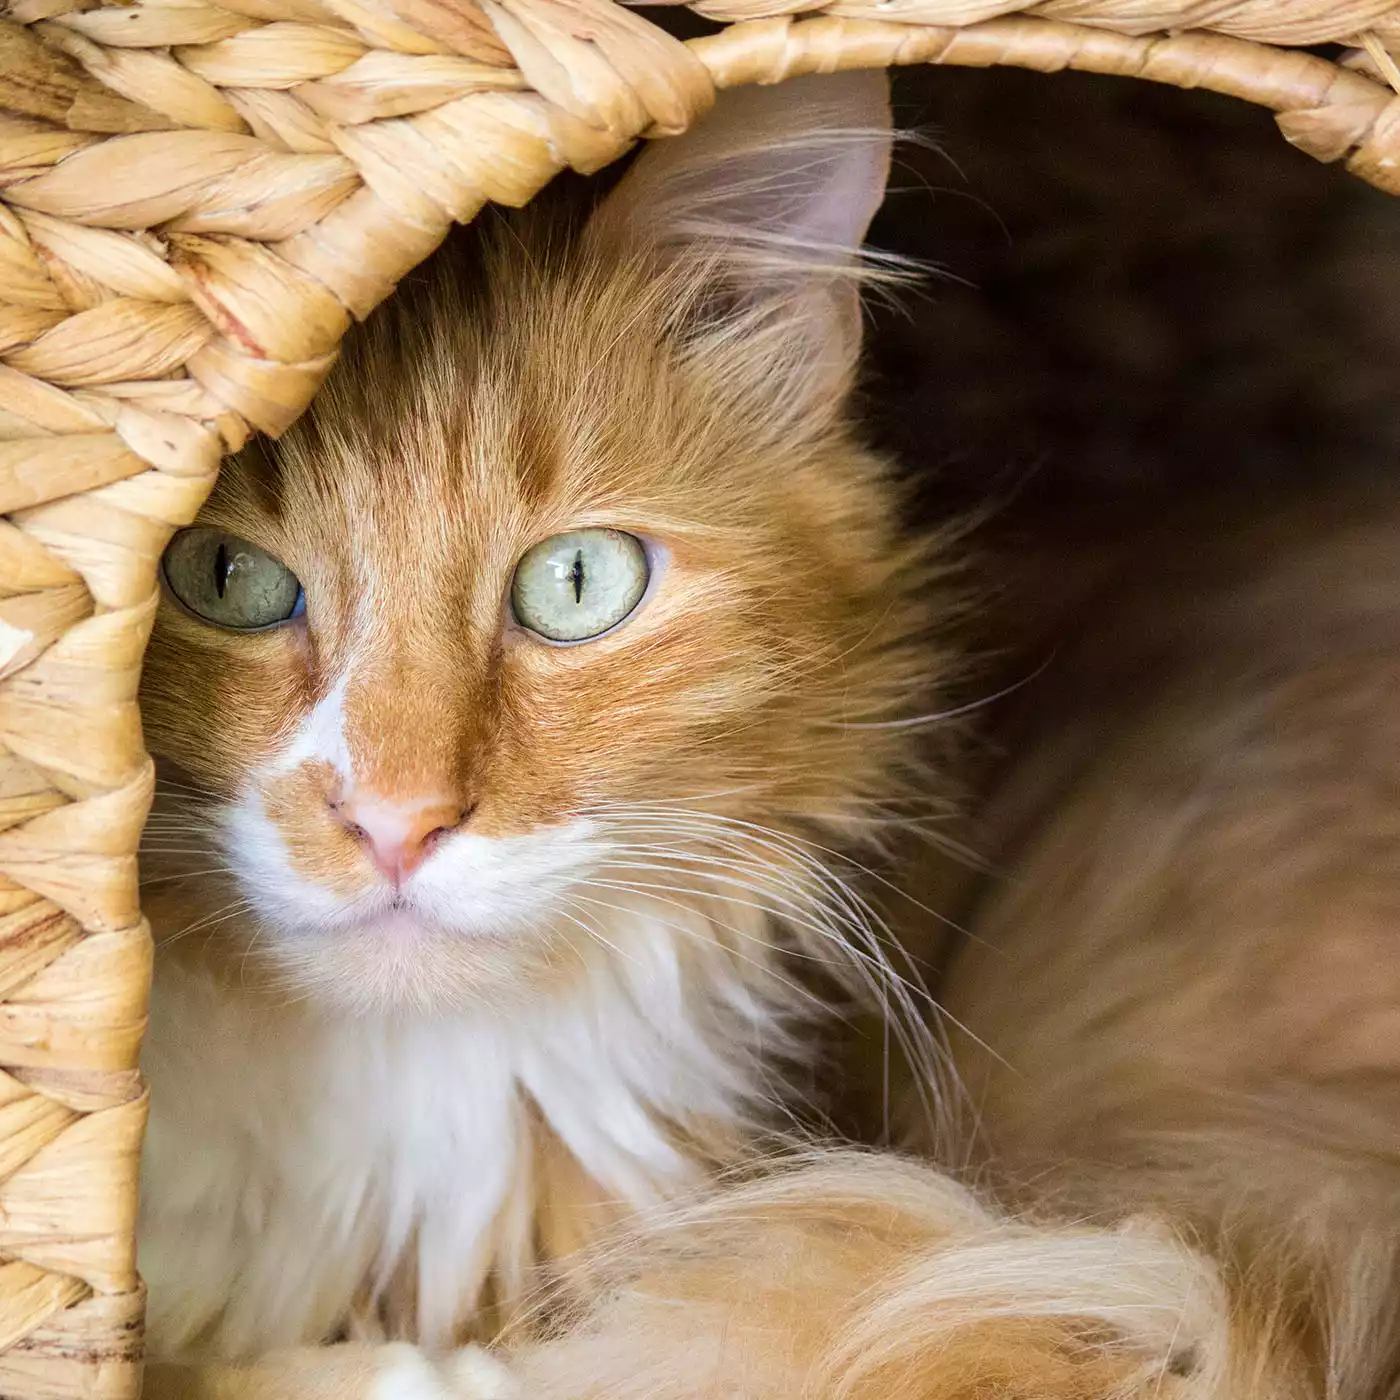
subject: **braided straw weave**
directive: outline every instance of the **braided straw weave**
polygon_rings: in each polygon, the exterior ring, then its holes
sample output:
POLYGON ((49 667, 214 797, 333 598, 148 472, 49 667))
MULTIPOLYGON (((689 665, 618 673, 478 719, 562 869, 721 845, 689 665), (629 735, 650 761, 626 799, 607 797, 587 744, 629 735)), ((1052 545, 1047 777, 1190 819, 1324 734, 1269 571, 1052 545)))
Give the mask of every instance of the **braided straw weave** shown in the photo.
POLYGON ((338 340, 460 221, 491 201, 517 206, 566 165, 587 173, 618 157, 638 137, 680 132, 707 109, 717 88, 847 67, 923 63, 1084 70, 1215 90, 1270 107, 1289 142, 1400 194, 1400 0, 705 0, 692 8, 729 27, 684 44, 610 0, 12 0, 0 26, 0 585, 0 1396, 129 1398, 139 1392, 142 1295, 132 1260, 137 1158, 146 1102, 137 1064, 152 950, 137 902, 135 849, 153 783, 135 708, 138 668, 156 604, 156 562, 172 529, 193 519, 225 454, 255 430, 282 432, 306 405, 333 361, 338 340))

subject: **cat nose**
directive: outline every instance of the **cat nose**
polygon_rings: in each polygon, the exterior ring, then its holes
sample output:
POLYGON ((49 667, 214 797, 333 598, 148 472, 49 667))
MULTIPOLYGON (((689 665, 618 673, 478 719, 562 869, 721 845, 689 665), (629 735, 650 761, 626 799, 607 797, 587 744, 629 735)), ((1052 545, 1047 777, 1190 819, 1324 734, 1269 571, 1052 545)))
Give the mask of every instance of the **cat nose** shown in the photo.
POLYGON ((335 817, 364 846, 366 853, 379 871, 395 885, 401 885, 427 858, 442 838, 464 823, 471 812, 459 804, 432 799, 404 802, 396 802, 366 795, 328 803, 335 817))

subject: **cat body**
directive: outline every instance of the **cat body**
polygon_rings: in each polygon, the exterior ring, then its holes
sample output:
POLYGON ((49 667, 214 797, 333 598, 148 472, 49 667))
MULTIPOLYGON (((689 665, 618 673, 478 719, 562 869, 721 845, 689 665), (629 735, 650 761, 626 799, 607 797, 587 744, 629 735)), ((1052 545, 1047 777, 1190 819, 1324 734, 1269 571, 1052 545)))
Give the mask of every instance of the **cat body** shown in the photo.
POLYGON ((1119 536, 1062 523, 1055 547, 1096 560, 1029 630, 1055 645, 1054 680, 1010 707, 1004 741, 1016 757, 994 789, 973 838, 991 865, 1015 877, 982 883, 956 911, 977 936, 962 945, 940 987, 940 1000, 973 1037, 957 1047, 962 1080, 982 1113, 982 1153, 1013 1198, 1070 1213, 1133 1210, 1157 1213, 1225 1261, 1237 1316, 1254 1320, 1283 1379, 1291 1355, 1307 1393, 1348 1398, 1389 1394, 1400 1365, 1400 983, 1393 951, 1400 918, 1400 719, 1397 715, 1400 504, 1392 488, 1340 486, 1278 506, 1219 498, 1119 536))

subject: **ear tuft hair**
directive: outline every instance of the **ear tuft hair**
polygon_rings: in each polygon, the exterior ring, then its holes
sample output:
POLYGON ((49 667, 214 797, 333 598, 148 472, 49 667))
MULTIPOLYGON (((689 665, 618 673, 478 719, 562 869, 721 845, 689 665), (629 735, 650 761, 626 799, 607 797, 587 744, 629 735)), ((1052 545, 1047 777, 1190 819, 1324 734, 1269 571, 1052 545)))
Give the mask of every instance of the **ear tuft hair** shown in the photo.
POLYGON ((843 397, 858 360, 861 326, 858 283, 900 275, 899 260, 867 259, 861 244, 886 191, 893 141, 887 76, 879 70, 804 77, 772 87, 746 87, 723 94, 709 117, 680 137, 659 141, 645 150, 595 217, 589 236, 616 256, 641 256, 674 270, 709 283, 708 312, 720 303, 738 335, 761 328, 766 354, 785 342, 782 359, 802 382, 789 385, 801 399, 843 397))

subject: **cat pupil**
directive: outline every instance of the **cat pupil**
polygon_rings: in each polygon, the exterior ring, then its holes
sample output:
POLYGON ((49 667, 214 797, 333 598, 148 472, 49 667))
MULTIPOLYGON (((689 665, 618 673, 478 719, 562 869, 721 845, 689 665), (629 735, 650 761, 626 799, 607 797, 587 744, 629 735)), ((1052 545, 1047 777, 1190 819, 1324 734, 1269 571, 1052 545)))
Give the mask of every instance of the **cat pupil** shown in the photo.
POLYGON ((569 576, 573 584, 576 604, 580 604, 585 578, 582 552, 580 548, 576 553, 569 576))
POLYGON ((218 598, 222 599, 225 595, 230 568, 228 551, 225 543, 221 542, 217 547, 215 562, 215 586, 218 598))

